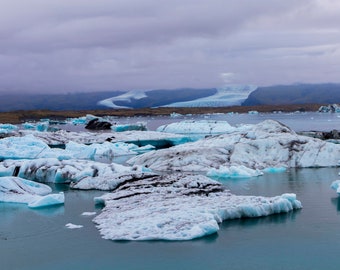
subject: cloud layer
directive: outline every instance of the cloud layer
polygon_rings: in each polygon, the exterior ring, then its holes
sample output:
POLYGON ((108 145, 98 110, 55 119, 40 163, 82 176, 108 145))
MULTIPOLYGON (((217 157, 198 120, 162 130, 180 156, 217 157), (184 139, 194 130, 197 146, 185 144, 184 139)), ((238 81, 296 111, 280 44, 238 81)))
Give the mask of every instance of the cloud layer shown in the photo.
POLYGON ((340 16, 340 2, 335 0, 212 0, 208 1, 198 0, 98 0, 63 0, 55 1, 33 0, 0 0, 0 92, 9 91, 62 92, 120 90, 191 87, 219 87, 226 83, 238 83, 262 85, 302 82, 339 82, 337 71, 340 67, 340 16))

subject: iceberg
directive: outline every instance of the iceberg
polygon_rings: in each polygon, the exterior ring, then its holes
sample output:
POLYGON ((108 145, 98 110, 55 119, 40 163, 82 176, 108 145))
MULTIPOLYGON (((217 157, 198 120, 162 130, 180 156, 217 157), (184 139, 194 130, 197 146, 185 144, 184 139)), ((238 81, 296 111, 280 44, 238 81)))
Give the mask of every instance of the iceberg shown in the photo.
POLYGON ((339 194, 340 196, 340 180, 335 180, 337 181, 333 181, 331 185, 331 188, 337 192, 337 194, 339 194))
POLYGON ((31 208, 39 208, 57 205, 62 204, 64 204, 65 199, 64 194, 63 192, 59 192, 58 194, 52 194, 46 195, 33 201, 29 203, 28 202, 28 207, 31 208))
POLYGON ((184 134, 213 135, 226 133, 230 133, 236 129, 230 125, 227 121, 223 121, 203 120, 197 121, 191 120, 193 121, 185 121, 177 122, 165 125, 158 127, 156 131, 161 132, 180 134, 184 134))
POLYGON ((28 204, 28 207, 33 208, 38 208, 62 204, 64 203, 64 193, 54 194, 48 194, 52 192, 49 186, 24 179, 17 177, 0 177, 0 202, 21 203, 28 204))
POLYGON ((216 233, 219 229, 219 225, 223 220, 242 218, 253 218, 291 211, 303 207, 294 194, 284 194, 273 197, 249 196, 237 196, 232 194, 219 183, 202 175, 171 174, 167 175, 155 176, 142 179, 134 179, 121 183, 111 192, 95 198, 96 203, 105 205, 101 213, 93 219, 103 238, 114 240, 188 240, 216 233))
POLYGON ((6 160, 0 163, 0 176, 18 176, 22 178, 43 183, 66 183, 77 182, 86 177, 100 178, 111 177, 115 176, 117 174, 121 175, 124 174, 133 174, 137 172, 151 171, 140 166, 129 167, 114 163, 108 164, 86 160, 59 160, 55 158, 40 158, 42 159, 28 160, 6 160))
POLYGON ((53 149, 48 146, 44 141, 32 135, 27 135, 22 137, 8 137, 0 140, 0 160, 13 159, 26 159, 47 158, 70 159, 94 159, 96 149, 92 147, 92 148, 69 141, 66 145, 66 150, 60 149, 53 149))
POLYGON ((83 227, 83 225, 78 225, 71 223, 67 223, 65 226, 66 228, 71 229, 78 229, 83 227))
POLYGON ((130 181, 134 181, 138 179, 146 179, 158 175, 151 172, 136 172, 134 173, 132 172, 128 174, 124 173, 118 173, 114 175, 110 176, 100 177, 85 177, 76 182, 70 184, 70 187, 74 189, 89 190, 97 189, 98 190, 108 191, 113 190, 118 186, 126 182, 130 181))
POLYGON ((0 124, 0 138, 3 137, 11 136, 16 135, 18 128, 16 125, 8 124, 0 124))
POLYGON ((217 169, 213 168, 207 172, 207 176, 212 178, 215 179, 223 179, 234 178, 232 179, 241 178, 246 178, 255 177, 263 175, 262 171, 256 169, 256 170, 248 168, 242 165, 238 166, 233 166, 227 167, 221 166, 217 169))
POLYGON ((150 152, 131 158, 127 164, 144 166, 156 171, 172 172, 177 171, 206 172, 213 168, 217 169, 221 166, 227 167, 243 165, 248 168, 261 170, 266 168, 283 167, 287 168, 296 167, 334 167, 339 165, 340 145, 335 144, 304 136, 297 134, 288 127, 276 121, 271 120, 267 120, 255 125, 243 125, 236 127, 234 131, 229 133, 207 137, 198 141, 175 146, 167 149, 162 149, 155 152, 150 152))
POLYGON ((22 127, 25 129, 31 130, 35 130, 40 132, 44 132, 48 131, 50 122, 51 121, 47 120, 45 121, 41 121, 37 123, 26 122, 22 124, 22 127))
POLYGON ((111 130, 115 132, 120 132, 136 130, 142 131, 146 131, 147 129, 146 123, 140 122, 132 124, 116 124, 111 126, 111 130))
POLYGON ((192 140, 189 136, 185 136, 178 134, 166 133, 162 132, 150 131, 136 131, 114 132, 104 132, 100 133, 92 132, 69 132, 64 130, 60 130, 53 132, 38 132, 27 130, 21 130, 20 134, 33 136, 48 145, 52 147, 64 146, 71 141, 76 143, 89 145, 91 144, 98 143, 99 144, 107 142, 116 143, 122 142, 129 143, 133 143, 138 146, 145 146, 149 144, 157 147, 159 145, 176 145, 185 143, 192 140))
POLYGON ((50 149, 48 145, 40 140, 30 135, 22 137, 8 137, 0 140, 0 159, 8 159, 13 158, 17 159, 30 158, 37 158, 43 152, 50 149))

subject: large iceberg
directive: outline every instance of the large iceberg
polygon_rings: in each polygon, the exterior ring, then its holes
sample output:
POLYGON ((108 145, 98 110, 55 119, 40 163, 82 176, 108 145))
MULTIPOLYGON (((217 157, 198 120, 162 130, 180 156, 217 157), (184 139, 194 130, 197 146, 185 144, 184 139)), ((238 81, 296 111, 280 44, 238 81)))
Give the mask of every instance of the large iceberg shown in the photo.
POLYGON ((0 202, 22 203, 27 204, 31 208, 37 208, 55 205, 62 204, 64 203, 64 193, 52 194, 48 194, 52 192, 49 186, 24 179, 17 177, 0 177, 0 202))
MULTIPOLYGON (((112 160, 114 157, 126 155, 134 155, 152 150, 155 148, 151 145, 140 147, 133 143, 113 142, 106 141, 102 143, 95 143, 88 145, 71 141, 67 141, 63 147, 66 149, 58 148, 51 148, 46 142, 43 136, 35 136, 33 134, 20 137, 8 137, 0 140, 0 160, 11 159, 25 159, 48 158, 57 158, 61 160, 66 159, 81 159, 96 160, 104 157, 112 160)), ((49 134, 45 136, 49 139, 49 134)))
POLYGON ((113 191, 95 199, 95 203, 100 203, 106 205, 101 213, 93 219, 103 238, 115 240, 153 240, 157 239, 170 240, 188 240, 215 233, 219 230, 219 224, 224 220, 242 218, 258 217, 287 212, 292 210, 302 208, 301 204, 296 198, 295 194, 285 194, 275 197, 237 196, 232 194, 219 183, 201 175, 170 174, 172 175, 155 176, 139 179, 131 179, 120 184, 113 191))
POLYGON ((97 178, 112 177, 116 175, 133 174, 137 172, 146 172, 151 171, 139 166, 130 167, 114 163, 108 164, 86 160, 59 160, 55 158, 41 158, 43 159, 27 160, 6 160, 0 163, 0 176, 18 176, 25 179, 46 183, 50 182, 57 183, 66 183, 77 182, 86 177, 97 178))
POLYGON ((89 145, 96 143, 98 144, 107 142, 116 143, 133 143, 139 146, 151 145, 158 146, 163 144, 166 145, 176 145, 184 143, 191 141, 190 137, 177 134, 166 133, 162 132, 150 131, 140 131, 110 132, 104 132, 100 133, 96 132, 69 132, 64 130, 60 130, 53 132, 38 132, 26 130, 21 130, 19 134, 26 135, 31 135, 45 143, 50 146, 63 146, 72 141, 76 143, 89 145))
POLYGON ((85 145, 80 145, 72 142, 68 142, 65 150, 61 149, 50 148, 44 141, 32 135, 27 135, 22 137, 8 137, 0 140, 0 160, 11 159, 25 159, 48 158, 71 159, 77 158, 80 159, 94 159, 96 150, 93 146, 92 148, 85 145))
POLYGON ((320 140, 299 135, 286 126, 278 122, 271 120, 267 120, 255 125, 243 125, 239 126, 232 132, 216 136, 211 136, 198 141, 172 147, 168 149, 164 149, 154 152, 149 152, 133 158, 128 161, 129 164, 142 165, 156 171, 196 171, 206 172, 213 168, 218 169, 222 166, 226 167, 243 165, 248 168, 261 170, 266 168, 291 167, 326 167, 339 165, 340 149, 340 145, 326 142, 320 140))

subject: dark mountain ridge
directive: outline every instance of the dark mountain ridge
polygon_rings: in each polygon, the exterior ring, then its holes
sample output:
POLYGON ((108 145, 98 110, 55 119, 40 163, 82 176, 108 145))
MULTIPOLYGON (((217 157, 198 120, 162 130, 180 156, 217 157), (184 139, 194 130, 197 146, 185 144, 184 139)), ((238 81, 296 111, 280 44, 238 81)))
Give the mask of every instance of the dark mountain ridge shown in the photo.
POLYGON ((298 104, 313 104, 311 103, 325 104, 340 103, 340 84, 330 83, 325 83, 323 84, 305 84, 283 85, 279 85, 264 87, 259 87, 249 95, 247 99, 241 104, 245 106, 270 105, 298 104))

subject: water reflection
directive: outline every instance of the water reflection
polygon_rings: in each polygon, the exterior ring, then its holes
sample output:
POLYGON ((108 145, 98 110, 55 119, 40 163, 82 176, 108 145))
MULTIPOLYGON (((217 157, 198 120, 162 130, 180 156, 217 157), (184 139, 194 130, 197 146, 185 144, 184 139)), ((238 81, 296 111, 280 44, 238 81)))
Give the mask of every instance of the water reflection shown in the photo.
POLYGON ((296 218, 300 214, 301 210, 294 210, 296 211, 291 211, 287 213, 276 214, 258 218, 248 218, 229 220, 223 222, 220 227, 222 229, 227 229, 233 227, 241 227, 239 226, 246 227, 260 226, 269 225, 280 225, 289 222, 295 222, 296 218))
POLYGON ((337 213, 338 212, 340 212, 340 197, 338 196, 339 197, 331 198, 331 203, 335 206, 336 206, 337 213))

